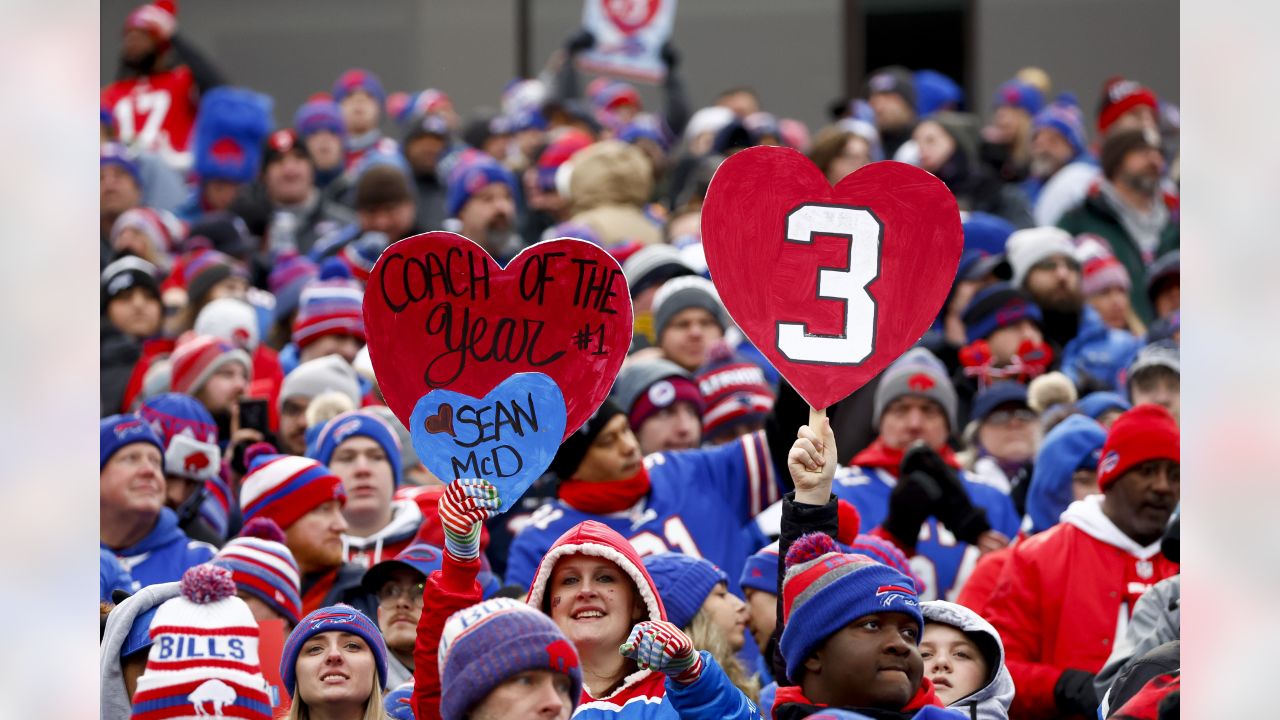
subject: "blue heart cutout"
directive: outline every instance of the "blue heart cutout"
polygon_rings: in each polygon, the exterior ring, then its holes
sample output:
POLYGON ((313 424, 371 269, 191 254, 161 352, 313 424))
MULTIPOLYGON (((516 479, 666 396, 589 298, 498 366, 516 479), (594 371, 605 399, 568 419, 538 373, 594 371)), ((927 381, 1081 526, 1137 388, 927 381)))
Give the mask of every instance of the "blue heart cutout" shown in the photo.
POLYGON ((566 423, 566 408, 562 392, 554 380, 542 373, 518 373, 509 377, 479 399, 446 389, 436 389, 419 398, 411 415, 410 432, 414 448, 423 464, 445 483, 461 478, 487 479, 497 487, 501 501, 499 512, 506 512, 552 463, 563 437, 566 423))

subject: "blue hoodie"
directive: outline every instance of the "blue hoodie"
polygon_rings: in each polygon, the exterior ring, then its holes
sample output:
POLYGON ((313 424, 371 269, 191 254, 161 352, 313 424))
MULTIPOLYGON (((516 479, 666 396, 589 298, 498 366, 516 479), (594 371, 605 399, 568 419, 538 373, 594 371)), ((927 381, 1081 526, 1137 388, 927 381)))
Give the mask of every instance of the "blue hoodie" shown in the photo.
POLYGON ((1058 524, 1060 516, 1073 501, 1072 475, 1084 462, 1096 466, 1095 454, 1101 449, 1106 438, 1106 430, 1092 418, 1077 414, 1068 417, 1050 431, 1043 441, 1036 459, 1028 492, 1026 511, 1031 523, 1030 533, 1039 533, 1058 524))
POLYGON ((105 602, 111 601, 113 591, 117 589, 132 593, 134 589, 134 582, 130 574, 121 567, 114 554, 107 550, 100 548, 100 601, 105 602))
POLYGON ((1061 371, 1068 376, 1077 387, 1084 387, 1090 379, 1103 384, 1107 390, 1115 390, 1119 388, 1118 378, 1121 371, 1126 369, 1142 345, 1142 341, 1127 331, 1108 327, 1103 322, 1100 316, 1092 307, 1084 305, 1078 333, 1064 348, 1062 354, 1061 371))
POLYGON ((134 578, 133 592, 150 585, 180 580, 186 569, 211 560, 217 549, 207 543, 190 540, 179 528, 176 514, 166 507, 162 508, 154 528, 136 545, 116 551, 104 545, 100 548, 114 553, 122 568, 134 578))

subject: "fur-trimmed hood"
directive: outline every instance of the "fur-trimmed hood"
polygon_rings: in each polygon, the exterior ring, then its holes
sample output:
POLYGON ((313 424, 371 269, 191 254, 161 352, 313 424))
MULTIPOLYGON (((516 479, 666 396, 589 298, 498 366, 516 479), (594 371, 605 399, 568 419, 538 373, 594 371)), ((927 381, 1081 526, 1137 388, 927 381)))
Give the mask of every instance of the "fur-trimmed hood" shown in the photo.
POLYGON ((618 533, 600 522, 587 520, 569 529, 553 544, 540 561, 526 599, 527 604, 541 611, 552 571, 561 558, 577 554, 602 557, 616 564, 633 582, 644 601, 650 620, 666 620, 666 613, 655 584, 645 569, 640 557, 629 542, 618 533))

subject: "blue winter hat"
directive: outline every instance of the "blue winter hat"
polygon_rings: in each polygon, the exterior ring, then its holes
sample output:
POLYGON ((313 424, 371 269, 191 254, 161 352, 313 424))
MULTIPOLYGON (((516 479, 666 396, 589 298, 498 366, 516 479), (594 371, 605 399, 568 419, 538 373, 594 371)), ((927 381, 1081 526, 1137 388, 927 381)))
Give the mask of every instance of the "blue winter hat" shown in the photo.
POLYGON ((398 568, 407 569, 422 575, 424 580, 437 570, 442 569, 442 550, 436 546, 419 542, 408 546, 393 558, 381 561, 368 569, 362 579, 362 586, 368 593, 375 594, 389 580, 392 572, 398 568))
POLYGON ((565 673, 571 680, 570 703, 576 708, 582 692, 582 676, 579 657, 573 645, 549 617, 522 602, 509 598, 493 598, 454 613, 446 621, 438 648, 438 662, 441 684, 440 713, 442 720, 460 720, 497 686, 514 675, 527 670, 550 670, 565 673))
POLYGON ((651 114, 643 113, 635 116, 618 134, 618 139, 626 143, 633 144, 640 139, 647 139, 653 142, 665 152, 670 149, 670 139, 659 119, 651 114))
POLYGON ((447 192, 447 212, 450 217, 456 217, 472 195, 491 184, 504 183, 509 189, 514 199, 518 194, 515 178, 509 170, 488 156, 484 155, 456 168, 449 180, 447 192))
POLYGON ((740 586, 744 588, 750 588, 760 591, 777 594, 777 575, 779 560, 778 543, 775 541, 747 558, 739 581, 740 586))
POLYGON ((395 487, 399 487, 401 480, 401 449, 397 432, 380 417, 372 413, 357 410, 343 413, 336 416, 323 425, 314 443, 315 451, 312 457, 324 465, 328 466, 337 447, 351 437, 360 436, 367 437, 375 441, 383 450, 392 469, 395 487))
POLYGON ((1074 156, 1079 156, 1085 152, 1087 140, 1083 117, 1078 107, 1055 103, 1045 108, 1034 116, 1032 128, 1033 135, 1041 129, 1050 129, 1056 131, 1064 137, 1074 150, 1074 156))
POLYGON ((710 561, 679 553, 669 552, 643 557, 643 565, 653 580, 667 612, 668 621, 680 628, 687 628, 716 585, 722 582, 727 584, 728 580, 726 573, 710 561))
POLYGON ((964 235, 964 247, 957 271, 957 280, 973 280, 978 279, 994 271, 1006 262, 1004 255, 1005 243, 1016 228, 1006 220, 997 216, 981 212, 971 212, 962 224, 964 235))
POLYGON ((125 145, 114 142, 102 144, 100 151, 100 166, 113 165, 120 168, 129 173, 139 188, 143 187, 140 171, 133 156, 125 145))
POLYGON ((128 445, 141 442, 150 444, 157 448, 163 458, 165 450, 162 440, 145 420, 135 415, 116 414, 100 420, 100 469, 104 468, 112 456, 119 450, 128 445))
POLYGON ((365 641, 374 655, 380 686, 385 687, 388 673, 387 651, 383 637, 376 625, 364 614, 350 605, 340 603, 335 605, 321 608, 305 616, 287 637, 281 657, 280 673, 288 695, 292 697, 295 691, 297 659, 305 642, 316 635, 328 632, 345 632, 359 636, 365 641))
POLYGON ((222 86, 210 90, 202 95, 193 133, 194 171, 201 180, 223 180, 240 183, 252 182, 258 175, 264 143, 271 130, 272 101, 270 97, 244 88, 222 86))
POLYGON ((932 69, 918 70, 913 74, 916 92, 916 113, 922 118, 947 107, 958 110, 964 99, 964 92, 957 83, 945 74, 932 69))
POLYGON ((380 108, 384 105, 386 97, 383 87, 378 77, 370 71, 362 69, 350 69, 341 74, 334 83, 332 93, 335 102, 340 103, 349 95, 356 90, 363 90, 376 99, 380 108))
POLYGON ((997 107, 1009 106, 1022 109, 1033 116, 1040 112, 1044 105, 1043 93, 1035 86, 1017 79, 1013 79, 1006 82, 997 89, 993 103, 997 107))
POLYGON ((1124 397, 1118 393, 1106 391, 1097 391, 1087 395, 1076 403, 1076 409, 1081 413, 1097 421, 1108 410, 1117 410, 1124 412, 1132 408, 1132 404, 1124 397))
POLYGON ((805 660, 829 637, 856 619, 870 614, 892 612, 906 614, 917 623, 917 641, 923 629, 923 619, 919 607, 919 598, 912 579, 898 571, 867 556, 841 553, 835 541, 823 533, 811 533, 802 537, 791 546, 786 559, 786 574, 783 587, 784 628, 778 644, 785 660, 788 677, 794 681, 798 679, 805 660))
POLYGON ((1070 415, 1056 426, 1046 435, 1036 458, 1028 491, 1026 509, 1032 524, 1031 532, 1036 534, 1057 524, 1062 513, 1073 502, 1072 475, 1078 469, 1095 468, 1107 435, 1106 430, 1094 420, 1082 415, 1070 415))
POLYGON ((1018 403, 1027 407, 1028 394, 1026 386, 1021 383, 1010 381, 999 381, 980 391, 976 397, 971 414, 971 419, 978 422, 983 422, 1000 406, 1010 403, 1018 403))
POLYGON ((1027 293, 1004 282, 998 282, 984 288, 977 293, 963 311, 962 320, 966 328, 967 342, 971 343, 986 338, 999 329, 1016 323, 1024 319, 1031 319, 1039 325, 1042 321, 1041 311, 1027 293))
POLYGON ((338 106, 330 95, 323 93, 318 93, 310 98, 297 109, 294 116, 294 127, 300 137, 304 139, 318 132, 325 131, 331 132, 341 137, 345 135, 345 127, 338 106))

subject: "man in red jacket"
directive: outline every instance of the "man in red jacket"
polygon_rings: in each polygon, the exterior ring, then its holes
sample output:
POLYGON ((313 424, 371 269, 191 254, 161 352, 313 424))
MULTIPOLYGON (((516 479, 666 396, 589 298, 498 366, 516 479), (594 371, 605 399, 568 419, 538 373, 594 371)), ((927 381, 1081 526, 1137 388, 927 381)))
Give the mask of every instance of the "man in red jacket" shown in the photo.
POLYGON ((1160 555, 1160 538, 1179 500, 1179 429, 1173 417, 1163 407, 1144 403, 1121 415, 1110 428, 1098 466, 1098 481, 1103 493, 1071 504, 1056 527, 1016 544, 988 604, 987 615, 1005 642, 1009 666, 1018 690, 1010 715, 1014 718, 1094 716, 1097 704, 1092 676, 1101 669, 1140 595, 1160 580, 1178 573, 1178 565, 1160 555))

